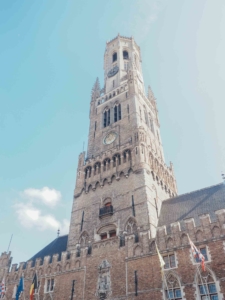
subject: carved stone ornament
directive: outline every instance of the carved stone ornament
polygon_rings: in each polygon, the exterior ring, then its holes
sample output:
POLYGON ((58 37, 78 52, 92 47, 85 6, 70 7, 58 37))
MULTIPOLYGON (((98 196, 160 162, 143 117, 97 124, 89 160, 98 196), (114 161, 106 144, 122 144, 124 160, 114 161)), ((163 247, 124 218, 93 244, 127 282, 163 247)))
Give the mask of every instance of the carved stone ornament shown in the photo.
POLYGON ((111 295, 111 283, 110 272, 110 268, 111 266, 107 260, 103 260, 101 264, 99 265, 98 270, 98 275, 97 290, 96 295, 100 300, 107 299, 107 297, 111 295))

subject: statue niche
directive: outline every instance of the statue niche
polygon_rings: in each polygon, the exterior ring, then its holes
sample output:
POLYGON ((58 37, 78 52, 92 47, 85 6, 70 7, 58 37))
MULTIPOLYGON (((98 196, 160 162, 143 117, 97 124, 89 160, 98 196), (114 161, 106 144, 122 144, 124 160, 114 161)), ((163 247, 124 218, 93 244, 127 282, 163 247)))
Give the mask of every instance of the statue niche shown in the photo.
POLYGON ((103 260, 101 264, 99 265, 98 270, 98 274, 97 291, 96 295, 97 294, 98 299, 102 300, 107 299, 107 298, 111 293, 111 286, 110 273, 110 269, 111 265, 109 264, 107 260, 103 260))

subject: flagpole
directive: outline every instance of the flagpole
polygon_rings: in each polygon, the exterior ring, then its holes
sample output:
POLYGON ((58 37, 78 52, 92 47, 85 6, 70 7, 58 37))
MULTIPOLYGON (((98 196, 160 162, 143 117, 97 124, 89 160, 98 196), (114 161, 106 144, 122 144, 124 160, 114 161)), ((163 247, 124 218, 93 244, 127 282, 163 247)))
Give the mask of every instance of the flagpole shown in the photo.
POLYGON ((156 249, 158 256, 160 264, 161 270, 162 279, 163 287, 164 290, 164 281, 165 279, 165 283, 167 288, 167 293, 166 298, 169 299, 168 293, 169 291, 167 284, 167 282, 165 276, 164 270, 165 262, 162 257, 158 249, 158 247, 156 242, 155 240, 156 249))

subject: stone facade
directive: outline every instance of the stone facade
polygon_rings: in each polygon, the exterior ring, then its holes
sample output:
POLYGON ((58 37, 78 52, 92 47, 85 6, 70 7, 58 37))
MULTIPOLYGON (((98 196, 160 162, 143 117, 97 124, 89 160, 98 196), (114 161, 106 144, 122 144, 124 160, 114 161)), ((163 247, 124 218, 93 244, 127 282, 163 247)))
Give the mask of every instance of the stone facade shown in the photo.
POLYGON ((225 185, 207 188, 201 199, 195 192, 188 194, 189 200, 177 196, 176 182, 172 164, 168 166, 165 164, 160 134, 156 101, 150 87, 145 97, 140 49, 132 38, 118 36, 111 41, 107 42, 104 60, 105 82, 102 90, 97 79, 92 91, 90 109, 90 125, 87 156, 84 152, 80 154, 79 158, 69 234, 63 237, 59 237, 29 261, 25 263, 11 265, 11 253, 2 253, 0 260, 0 280, 5 277, 7 288, 6 299, 12 299, 15 295, 15 288, 21 275, 25 277, 25 298, 29 300, 29 286, 36 271, 40 283, 38 291, 35 295, 37 300, 48 299, 83 299, 87 300, 102 299, 120 300, 125 299, 155 300, 168 299, 166 291, 170 289, 171 299, 185 299, 189 300, 204 299, 200 292, 204 281, 209 299, 224 299, 225 287, 225 185), (201 267, 192 256, 188 236, 206 255, 206 270, 202 271, 201 267), (162 277, 156 245, 167 264, 162 277), (215 202, 215 209, 206 214, 209 205, 204 206, 205 198, 215 202), (175 216, 170 218, 173 222, 167 225, 161 213, 175 216), (191 212, 196 211, 196 207, 201 207, 202 213, 197 216, 191 212), (163 207, 164 203, 171 204, 170 210, 164 212, 163 207), (194 208, 184 209, 191 200, 194 208), (177 205, 185 210, 175 213, 177 205), (64 240, 65 246, 61 246, 64 240))

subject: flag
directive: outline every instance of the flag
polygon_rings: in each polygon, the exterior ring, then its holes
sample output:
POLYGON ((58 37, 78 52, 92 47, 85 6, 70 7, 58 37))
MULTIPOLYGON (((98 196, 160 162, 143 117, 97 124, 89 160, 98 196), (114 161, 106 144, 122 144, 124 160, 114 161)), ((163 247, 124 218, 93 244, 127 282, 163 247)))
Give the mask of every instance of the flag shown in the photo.
POLYGON ((0 284, 0 298, 5 295, 5 278, 3 278, 1 283, 0 284))
POLYGON ((22 291, 23 293, 24 289, 24 278, 22 277, 21 276, 19 284, 17 288, 16 296, 16 300, 19 300, 19 298, 22 291))
POLYGON ((156 243, 155 242, 156 246, 156 250, 159 258, 160 264, 162 275, 163 277, 164 267, 165 263, 160 253, 159 252, 158 248, 156 243))
POLYGON ((35 289, 39 288, 38 287, 37 276, 35 272, 35 274, 30 288, 30 300, 33 300, 35 291, 35 289))
POLYGON ((200 251, 194 244, 189 237, 188 235, 189 242, 191 247, 192 253, 194 257, 194 258, 199 260, 201 264, 202 270, 205 271, 205 258, 204 256, 200 251))

